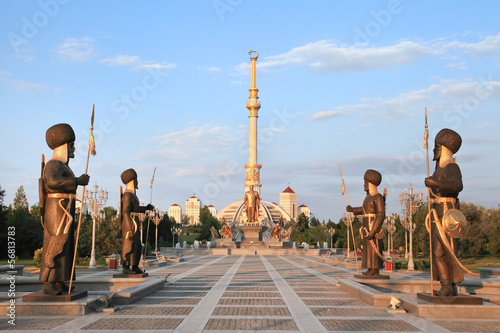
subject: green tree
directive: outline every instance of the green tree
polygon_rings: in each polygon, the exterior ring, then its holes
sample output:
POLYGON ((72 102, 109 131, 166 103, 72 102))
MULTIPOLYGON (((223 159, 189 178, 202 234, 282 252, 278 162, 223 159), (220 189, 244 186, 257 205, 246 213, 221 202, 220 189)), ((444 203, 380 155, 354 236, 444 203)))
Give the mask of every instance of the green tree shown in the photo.
POLYGON ((497 209, 488 211, 488 215, 491 219, 493 226, 491 229, 489 236, 489 242, 487 246, 487 250, 493 255, 498 256, 500 255, 500 204, 497 209))
POLYGON ((119 229, 119 219, 116 210, 112 207, 104 207, 105 218, 97 223, 96 232, 96 257, 105 256, 121 253, 121 248, 122 244, 121 233, 119 229))
POLYGON ((221 223, 211 214, 207 206, 206 205, 201 209, 200 210, 200 222, 201 226, 200 235, 197 239, 201 241, 206 241, 211 239, 211 232, 210 230, 212 226, 217 230, 220 230, 222 227, 221 223))
POLYGON ((313 216, 310 220, 310 226, 313 227, 317 227, 321 225, 321 223, 317 218, 313 216))
POLYGON ((0 249, 1 253, 0 254, 0 258, 6 258, 8 252, 7 251, 7 220, 6 213, 7 209, 4 205, 5 190, 0 187, 0 249))
POLYGON ((23 186, 20 186, 16 192, 13 204, 9 206, 7 213, 7 226, 11 226, 15 227, 16 239, 16 252, 20 258, 32 258, 35 250, 42 247, 43 243, 43 229, 40 223, 38 205, 34 205, 34 216, 30 212, 29 206, 23 186))

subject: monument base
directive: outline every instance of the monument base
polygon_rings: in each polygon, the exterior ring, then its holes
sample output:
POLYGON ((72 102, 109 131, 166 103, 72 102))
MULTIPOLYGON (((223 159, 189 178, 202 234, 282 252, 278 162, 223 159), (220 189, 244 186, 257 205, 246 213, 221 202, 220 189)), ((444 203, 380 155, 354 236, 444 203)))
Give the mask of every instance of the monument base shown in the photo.
POLYGON ((148 276, 148 273, 136 274, 132 274, 118 273, 113 275, 113 278, 144 278, 148 276))
POLYGON ((260 240, 260 234, 263 228, 262 226, 258 225, 246 225, 242 226, 239 226, 239 228, 243 233, 244 238, 244 242, 259 242, 260 240))
POLYGON ((74 291, 68 295, 68 294, 64 293, 61 295, 50 295, 44 294, 42 290, 28 294, 22 296, 22 301, 25 302, 70 302, 87 296, 87 291, 74 291))
POLYGON ((476 297, 468 295, 461 295, 446 297, 448 296, 433 296, 429 293, 417 293, 417 298, 430 303, 435 304, 458 305, 482 305, 483 301, 481 297, 476 297))
POLYGON ((214 248, 236 248, 236 243, 230 239, 212 239, 211 243, 212 243, 214 248))
POLYGON ((386 275, 354 275, 354 278, 363 279, 369 279, 373 280, 384 279, 390 279, 390 276, 386 275))

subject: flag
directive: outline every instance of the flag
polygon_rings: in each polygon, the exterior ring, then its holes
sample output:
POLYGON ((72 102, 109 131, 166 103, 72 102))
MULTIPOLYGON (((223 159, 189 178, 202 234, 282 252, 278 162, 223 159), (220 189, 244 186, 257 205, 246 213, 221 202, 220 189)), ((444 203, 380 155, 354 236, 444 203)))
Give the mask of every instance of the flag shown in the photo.
POLYGON ((344 182, 342 182, 341 191, 342 195, 344 195, 346 191, 346 190, 344 182))
POLYGON ((429 134, 427 120, 427 110, 425 107, 425 125, 424 140, 424 144, 423 148, 426 149, 428 149, 428 142, 429 134))
POLYGON ((90 152, 94 157, 96 154, 96 150, 95 139, 93 133, 94 113, 94 109, 95 105, 93 103, 93 107, 91 117, 91 125, 89 139, 89 144, 90 152))

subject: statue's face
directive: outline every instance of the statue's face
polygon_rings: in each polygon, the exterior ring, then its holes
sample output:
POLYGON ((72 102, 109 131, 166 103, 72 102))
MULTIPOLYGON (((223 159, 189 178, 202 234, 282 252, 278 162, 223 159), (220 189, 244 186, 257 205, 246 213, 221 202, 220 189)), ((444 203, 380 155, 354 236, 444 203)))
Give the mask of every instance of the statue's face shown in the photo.
POLYGON ((252 185, 249 187, 250 191, 253 191, 254 186, 252 185))
POLYGON ((138 180, 136 179, 132 180, 134 181, 134 188, 137 189, 138 189, 138 180))
POLYGON ((434 161, 438 161, 440 158, 441 157, 442 145, 438 144, 435 144, 435 146, 433 150, 434 154, 434 158, 433 159, 434 161))
POLYGON ((365 180, 364 183, 364 189, 368 194, 369 190, 369 182, 365 180))
POLYGON ((72 141, 68 143, 67 142, 68 158, 74 158, 75 156, 75 148, 74 141, 72 141))

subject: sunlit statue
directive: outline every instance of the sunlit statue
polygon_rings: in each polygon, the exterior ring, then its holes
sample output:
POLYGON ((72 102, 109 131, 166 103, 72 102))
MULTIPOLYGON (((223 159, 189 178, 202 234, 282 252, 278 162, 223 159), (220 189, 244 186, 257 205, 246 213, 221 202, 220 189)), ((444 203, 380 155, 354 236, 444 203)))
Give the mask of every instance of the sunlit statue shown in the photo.
POLYGON ((248 220, 246 221, 249 222, 253 222, 257 221, 259 214, 259 210, 260 202, 261 200, 259 195, 258 192, 253 190, 254 186, 250 184, 249 189, 250 190, 245 193, 244 204, 248 220))
POLYGON ((75 158, 75 134, 71 126, 63 123, 52 126, 46 131, 46 142, 53 151, 53 155, 43 169, 39 186, 42 223, 44 229, 43 250, 39 278, 43 285, 43 293, 47 295, 59 295, 69 290, 64 281, 70 281, 74 255, 75 206, 76 189, 79 185, 84 186, 89 183, 89 176, 84 174, 76 178, 68 164, 70 158, 75 158))
POLYGON ((120 225, 123 241, 121 254, 122 258, 123 274, 142 274, 143 272, 139 267, 142 245, 140 235, 140 226, 138 221, 137 223, 137 216, 139 213, 143 213, 147 210, 152 210, 155 208, 150 203, 146 206, 140 206, 139 200, 135 193, 138 188, 137 172, 133 169, 126 169, 121 175, 121 180, 126 186, 125 191, 121 197, 121 204, 120 225))
POLYGON ((231 227, 226 224, 225 223, 222 227, 221 232, 222 237, 225 239, 232 239, 233 235, 231 228, 231 227))
POLYGON ((272 239, 279 239, 281 235, 282 229, 278 223, 276 226, 274 226, 272 230, 270 235, 272 239))
POLYGON ((382 177, 379 172, 370 169, 365 172, 364 179, 364 189, 367 194, 363 202, 362 207, 351 207, 349 204, 346 208, 347 212, 351 212, 357 215, 363 215, 363 219, 361 232, 363 249, 362 264, 362 268, 367 268, 367 271, 361 274, 371 276, 379 276, 379 271, 383 264, 381 257, 383 250, 383 242, 382 227, 385 217, 385 199, 378 191, 377 186, 381 184, 382 177))
POLYGON ((431 227, 432 239, 433 273, 434 280, 439 280, 442 288, 438 291, 434 291, 435 296, 457 296, 456 284, 464 280, 463 273, 454 257, 458 249, 457 238, 450 237, 446 233, 446 229, 444 225, 447 217, 446 213, 459 208, 458 194, 462 191, 463 187, 461 172, 459 166, 455 162, 453 156, 460 148, 462 141, 460 135, 451 129, 442 129, 436 136, 435 140, 434 155, 434 159, 436 162, 436 168, 432 176, 425 179, 425 186, 430 188, 431 227))

